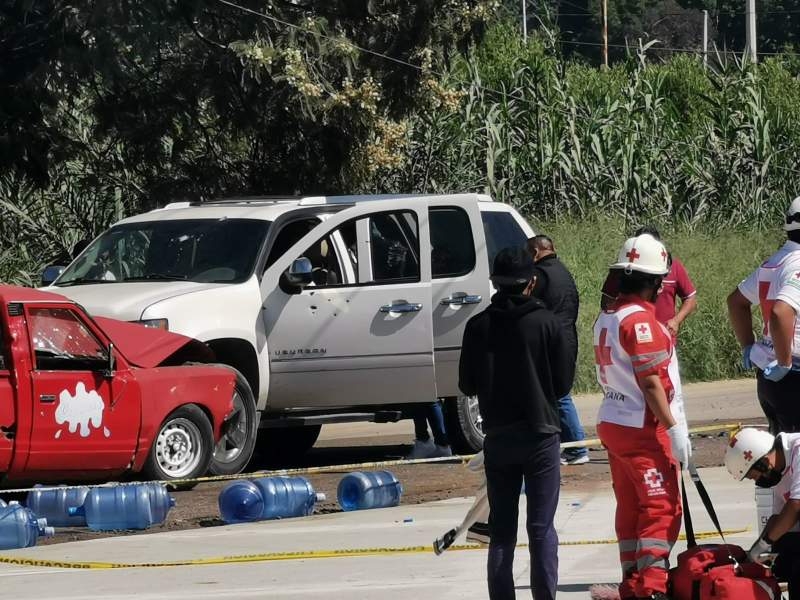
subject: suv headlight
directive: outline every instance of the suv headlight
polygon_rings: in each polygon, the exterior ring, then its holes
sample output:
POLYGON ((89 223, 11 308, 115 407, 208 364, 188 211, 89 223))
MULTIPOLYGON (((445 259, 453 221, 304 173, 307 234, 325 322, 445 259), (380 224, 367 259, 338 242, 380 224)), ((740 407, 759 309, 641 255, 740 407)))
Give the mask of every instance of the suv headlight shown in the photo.
POLYGON ((167 330, 169 330, 169 323, 167 318, 163 318, 161 319, 151 319, 135 321, 135 322, 148 328, 167 330))

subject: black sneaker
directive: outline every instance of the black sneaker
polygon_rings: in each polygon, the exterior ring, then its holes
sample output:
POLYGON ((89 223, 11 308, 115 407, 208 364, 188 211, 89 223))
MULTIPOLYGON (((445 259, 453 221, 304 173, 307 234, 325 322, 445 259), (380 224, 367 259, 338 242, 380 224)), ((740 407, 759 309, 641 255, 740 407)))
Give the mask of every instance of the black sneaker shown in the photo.
POLYGON ((488 545, 490 541, 490 535, 488 523, 476 522, 467 530, 466 541, 476 543, 483 545, 488 545))

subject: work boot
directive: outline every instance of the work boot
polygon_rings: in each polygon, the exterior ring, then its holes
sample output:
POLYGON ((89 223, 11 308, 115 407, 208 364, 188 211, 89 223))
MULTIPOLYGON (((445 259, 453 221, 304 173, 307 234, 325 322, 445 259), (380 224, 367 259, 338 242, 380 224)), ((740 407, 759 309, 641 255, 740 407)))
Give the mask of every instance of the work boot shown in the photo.
POLYGON ((408 459, 423 459, 430 458, 436 455, 437 447, 431 439, 423 441, 419 440, 415 440, 413 448, 406 457, 408 459))

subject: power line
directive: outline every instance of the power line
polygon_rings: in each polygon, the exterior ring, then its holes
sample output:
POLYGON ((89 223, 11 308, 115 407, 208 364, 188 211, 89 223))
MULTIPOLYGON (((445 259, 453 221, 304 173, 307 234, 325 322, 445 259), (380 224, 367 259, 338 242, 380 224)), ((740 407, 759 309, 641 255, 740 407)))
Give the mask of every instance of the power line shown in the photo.
MULTIPOLYGON (((265 14, 237 4, 228 0, 217 0, 219 3, 233 8, 286 26, 298 31, 326 40, 343 42, 359 51, 420 72, 429 72, 443 79, 447 77, 446 73, 424 69, 419 65, 362 47, 346 39, 336 38, 280 19, 271 15, 265 14)), ((534 104, 531 100, 502 91, 490 88, 467 81, 456 81, 460 85, 496 95, 506 100, 510 99, 530 104, 534 104)), ((681 145, 687 148, 703 151, 702 146, 681 140, 667 139, 667 143, 681 145)), ((800 169, 770 164, 771 167, 800 175, 800 169)), ((753 165, 764 166, 765 162, 747 157, 742 158, 753 165)), ((564 40, 557 40, 562 43, 567 43, 596 46, 601 44, 587 42, 572 42, 564 40)), ((661 48, 661 50, 667 50, 697 53, 695 50, 683 49, 661 48)), ((641 133, 641 131, 616 127, 628 133, 641 133)), ((567 111, 559 110, 564 116, 574 116, 567 111)), ((610 47, 630 48, 628 46, 614 45, 610 47)))

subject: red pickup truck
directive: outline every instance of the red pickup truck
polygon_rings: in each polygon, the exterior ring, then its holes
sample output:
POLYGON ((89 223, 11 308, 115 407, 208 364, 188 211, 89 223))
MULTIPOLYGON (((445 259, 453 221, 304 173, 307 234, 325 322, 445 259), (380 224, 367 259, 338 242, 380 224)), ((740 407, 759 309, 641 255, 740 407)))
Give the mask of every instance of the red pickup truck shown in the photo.
POLYGON ((229 367, 185 362, 213 359, 205 344, 170 332, 105 318, 91 318, 80 306, 59 295, 31 289, 0 285, 0 474, 6 480, 38 482, 100 480, 140 471, 148 478, 166 480, 193 478, 211 472, 225 472, 228 464, 241 471, 254 449, 256 430, 242 431, 241 423, 255 423, 255 419, 239 419, 244 404, 241 395, 249 392, 249 386, 238 385, 241 376, 229 367))

